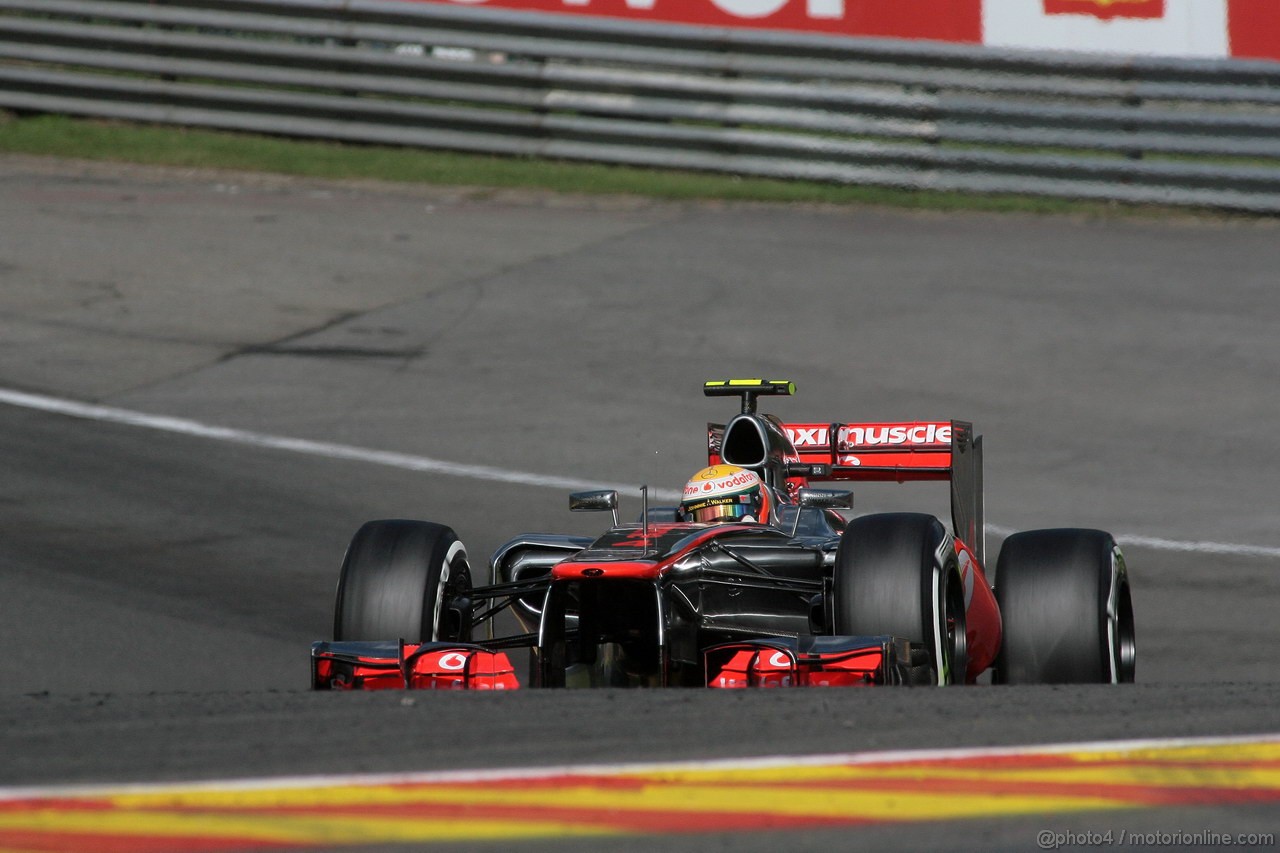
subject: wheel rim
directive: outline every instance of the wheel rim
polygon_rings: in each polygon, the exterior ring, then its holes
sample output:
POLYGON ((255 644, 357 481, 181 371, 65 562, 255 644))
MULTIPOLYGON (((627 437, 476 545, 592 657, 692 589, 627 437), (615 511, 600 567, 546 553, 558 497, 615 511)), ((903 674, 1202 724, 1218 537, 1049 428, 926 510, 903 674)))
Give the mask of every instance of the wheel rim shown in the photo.
POLYGON ((967 627, 964 598, 963 585, 955 571, 949 571, 944 603, 944 622, 945 634, 944 653, 946 657, 947 683, 964 683, 967 677, 967 627))
POLYGON ((1121 587, 1118 597, 1114 632, 1115 642, 1114 651, 1116 663, 1116 683, 1131 683, 1135 681, 1136 667, 1136 636, 1130 591, 1126 581, 1121 587))
POLYGON ((1111 683, 1131 683, 1135 680, 1136 662, 1136 638, 1131 596, 1123 557, 1118 548, 1113 548, 1111 587, 1106 606, 1106 623, 1108 664, 1111 683))
MULTIPOLYGON (((446 638, 442 636, 442 618, 448 605, 456 595, 470 590, 471 586, 469 564, 466 550, 461 541, 455 541, 447 553, 442 565, 437 589, 431 626, 431 639, 435 642, 446 638)), ((450 625, 450 639, 454 639, 453 634, 463 635, 464 640, 469 633, 470 625, 450 625)))

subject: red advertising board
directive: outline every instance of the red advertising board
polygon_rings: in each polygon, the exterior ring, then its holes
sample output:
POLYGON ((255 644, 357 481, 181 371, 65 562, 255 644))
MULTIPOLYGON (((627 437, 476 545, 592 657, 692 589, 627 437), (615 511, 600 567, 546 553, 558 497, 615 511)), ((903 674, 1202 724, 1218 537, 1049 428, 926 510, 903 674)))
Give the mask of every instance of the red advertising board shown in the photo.
POLYGON ((1096 51, 1173 56, 1261 58, 1280 61, 1280 0, 406 0, 464 7, 521 10, 722 27, 827 33, 850 36, 912 39, 1038 49, 1096 51), (1138 27, 1120 33, 1118 27, 1138 27))
POLYGON ((1280 60, 1280 3, 1275 0, 1229 0, 1228 11, 1228 33, 1232 57, 1280 60))
POLYGON ((472 7, 485 7, 615 17, 645 21, 682 23, 720 27, 740 27, 817 32, 856 36, 922 39, 976 44, 982 41, 982 0, 428 0, 472 7))

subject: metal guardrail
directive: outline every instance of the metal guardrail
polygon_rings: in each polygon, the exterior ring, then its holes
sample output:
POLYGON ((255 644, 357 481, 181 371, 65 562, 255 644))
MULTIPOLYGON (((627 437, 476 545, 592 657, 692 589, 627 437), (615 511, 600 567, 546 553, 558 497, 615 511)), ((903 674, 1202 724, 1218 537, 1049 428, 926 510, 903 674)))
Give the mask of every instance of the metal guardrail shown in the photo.
POLYGON ((1219 208, 1264 213, 1280 212, 1280 63, 1170 60, 1043 54, 948 45, 660 25, 383 0, 0 0, 0 108, 168 123, 305 137, 932 190, 1035 195, 1219 208))

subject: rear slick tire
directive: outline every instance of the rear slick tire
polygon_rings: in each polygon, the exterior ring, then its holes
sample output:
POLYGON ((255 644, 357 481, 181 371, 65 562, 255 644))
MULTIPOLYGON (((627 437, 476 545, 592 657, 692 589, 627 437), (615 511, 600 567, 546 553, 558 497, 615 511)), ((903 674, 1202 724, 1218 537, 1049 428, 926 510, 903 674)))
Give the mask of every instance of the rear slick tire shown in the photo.
POLYGON ((939 684, 965 683, 967 676, 967 644, 965 599, 953 538, 934 516, 911 513, 885 513, 852 519, 841 537, 834 572, 830 613, 833 634, 855 636, 889 635, 910 641, 914 649, 926 652, 929 670, 928 683, 939 684))
POLYGON ((1133 683, 1136 671, 1136 643, 1131 593, 1124 559, 1112 536, 1101 530, 1057 529, 1021 532, 1005 539, 997 564, 995 593, 1002 619, 1003 639, 992 680, 999 684, 1133 683))
POLYGON ((471 589, 470 572, 466 551, 453 530, 442 525, 422 521, 400 520, 376 520, 364 524, 352 539, 344 560, 336 594, 334 640, 404 640, 408 642, 469 639, 469 626, 445 625, 447 609, 452 598, 471 589))

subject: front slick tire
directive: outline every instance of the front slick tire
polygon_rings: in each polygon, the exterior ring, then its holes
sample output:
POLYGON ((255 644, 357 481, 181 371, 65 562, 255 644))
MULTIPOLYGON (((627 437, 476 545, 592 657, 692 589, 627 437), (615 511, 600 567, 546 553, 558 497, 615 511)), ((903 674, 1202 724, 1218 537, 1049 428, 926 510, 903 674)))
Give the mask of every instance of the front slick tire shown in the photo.
POLYGON ((832 590, 831 620, 834 634, 856 636, 889 635, 911 641, 914 653, 924 653, 918 669, 924 671, 924 679, 913 671, 912 682, 939 684, 965 683, 967 664, 967 644, 965 598, 952 537, 934 516, 911 513, 888 513, 859 517, 849 522, 838 548, 832 590))
POLYGON ((1123 683, 1134 681, 1136 665, 1134 622, 1129 583, 1123 558, 1111 535, 1099 530, 1057 529, 1021 532, 1005 539, 997 564, 995 593, 1003 621, 1003 640, 993 679, 999 684, 1123 683))
POLYGON ((470 589, 470 572, 465 549, 451 528, 429 522, 405 520, 378 520, 365 523, 355 535, 345 557, 336 593, 334 640, 404 640, 410 642, 469 639, 469 626, 450 625, 448 606, 453 597, 470 589))

